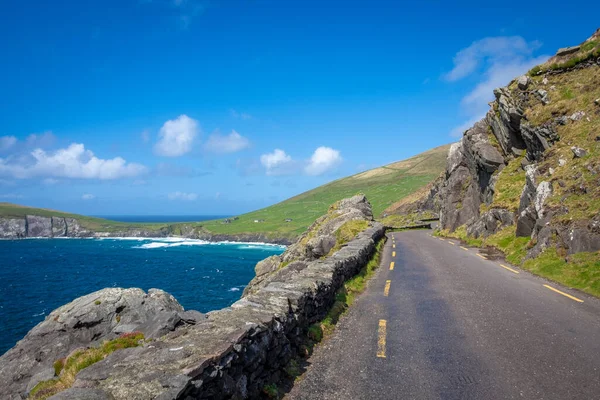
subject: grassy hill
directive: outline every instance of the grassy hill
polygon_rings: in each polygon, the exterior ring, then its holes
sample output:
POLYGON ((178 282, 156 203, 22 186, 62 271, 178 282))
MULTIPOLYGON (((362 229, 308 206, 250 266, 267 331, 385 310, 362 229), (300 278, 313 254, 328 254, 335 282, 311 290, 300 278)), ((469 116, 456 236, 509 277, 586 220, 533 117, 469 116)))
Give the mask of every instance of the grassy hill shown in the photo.
POLYGON ((445 145, 430 150, 405 160, 340 179, 306 192, 269 207, 239 216, 239 219, 225 225, 222 221, 208 221, 203 223, 203 228, 213 233, 226 234, 249 233, 264 233, 270 236, 285 237, 294 237, 304 232, 315 219, 326 213, 329 206, 339 200, 360 193, 364 193, 373 206, 373 211, 376 217, 380 216, 387 208, 424 187, 437 178, 444 169, 449 145, 445 145), (256 224, 255 220, 265 220, 256 224), (284 221, 291 218, 291 222, 284 221))
POLYGON ((113 232, 136 228, 148 230, 157 230, 168 227, 168 231, 176 235, 184 231, 183 226, 213 234, 235 235, 246 234, 261 234, 273 238, 282 238, 291 239, 302 233, 320 216, 326 213, 329 206, 339 200, 363 192, 372 204, 375 217, 380 216, 385 210, 399 201, 420 191, 437 177, 444 169, 449 145, 445 145, 404 160, 334 181, 269 207, 242 215, 228 224, 221 220, 206 221, 193 223, 155 224, 131 224, 38 208, 33 208, 7 203, 0 203, 0 217, 6 216, 21 217, 25 215, 58 216, 76 218, 84 228, 94 231, 113 232))

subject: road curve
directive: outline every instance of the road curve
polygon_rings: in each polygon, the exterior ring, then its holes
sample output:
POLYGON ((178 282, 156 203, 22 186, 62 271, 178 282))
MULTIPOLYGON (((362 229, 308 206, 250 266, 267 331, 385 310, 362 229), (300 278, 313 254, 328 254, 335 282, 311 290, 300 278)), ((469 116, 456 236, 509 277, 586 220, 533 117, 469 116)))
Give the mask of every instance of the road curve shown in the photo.
POLYGON ((467 249, 454 240, 442 240, 431 236, 431 231, 408 231, 389 234, 378 273, 338 325, 334 334, 315 350, 309 361, 310 365, 286 397, 294 400, 315 399, 600 399, 600 300, 565 288, 498 261, 487 260, 474 249, 467 249))

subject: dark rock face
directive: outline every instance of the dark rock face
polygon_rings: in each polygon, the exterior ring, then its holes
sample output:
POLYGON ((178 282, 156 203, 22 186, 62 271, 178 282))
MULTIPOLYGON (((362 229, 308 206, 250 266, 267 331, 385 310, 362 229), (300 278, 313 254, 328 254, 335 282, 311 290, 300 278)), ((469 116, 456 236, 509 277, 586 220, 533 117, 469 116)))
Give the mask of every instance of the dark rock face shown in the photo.
MULTIPOLYGON (((374 223, 330 257, 308 261, 296 261, 274 272, 255 289, 230 307, 204 315, 191 311, 184 312, 173 297, 159 290, 150 290, 147 294, 138 289, 107 289, 82 297, 54 311, 11 350, 0 358, 0 392, 6 396, 20 398, 39 382, 53 376, 52 363, 77 348, 115 337, 120 332, 143 331, 145 335, 156 339, 139 347, 115 351, 104 359, 80 371, 72 388, 56 395, 54 399, 227 399, 259 398, 264 386, 277 381, 293 355, 301 353, 303 340, 309 325, 324 317, 335 300, 335 294, 345 281, 359 272, 374 252, 375 244, 386 233, 383 225, 374 223)), ((357 210, 365 218, 370 210, 363 207, 364 201, 355 201, 340 203, 347 209, 357 210)), ((266 275, 272 272, 277 260, 266 260, 256 270, 266 275)))
POLYGON ((467 234, 475 238, 483 237, 487 237, 495 233, 502 228, 506 226, 513 225, 515 217, 513 212, 503 209, 493 209, 483 214, 467 228, 467 234))
POLYGON ((51 217, 52 235, 52 237, 63 237, 67 236, 67 224, 64 218, 60 217, 51 217))
POLYGON ((28 215, 26 217, 27 237, 52 237, 52 227, 51 218, 47 217, 36 216, 32 216, 28 215))
POLYGON ((68 355, 77 348, 98 344, 103 340, 110 340, 122 333, 141 331, 148 337, 157 338, 175 329, 182 321, 183 308, 170 294, 153 288, 146 293, 139 289, 131 289, 109 288, 81 297, 53 311, 46 319, 31 330, 24 339, 0 358, 0 392, 18 394, 24 396, 39 382, 54 377, 53 362, 68 355))

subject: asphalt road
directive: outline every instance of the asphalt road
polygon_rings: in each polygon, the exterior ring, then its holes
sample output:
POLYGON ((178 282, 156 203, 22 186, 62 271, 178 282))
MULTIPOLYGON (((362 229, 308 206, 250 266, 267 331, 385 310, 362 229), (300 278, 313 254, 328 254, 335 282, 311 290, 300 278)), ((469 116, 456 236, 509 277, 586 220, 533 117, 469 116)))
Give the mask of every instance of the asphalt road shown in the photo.
POLYGON ((315 350, 309 361, 310 365, 286 398, 297 399, 600 399, 600 301, 530 274, 502 262, 485 259, 476 249, 465 249, 454 240, 442 240, 431 236, 431 231, 408 231, 389 234, 380 268, 368 287, 338 324, 335 333, 315 350), (544 285, 560 290, 563 294, 550 289, 544 285))

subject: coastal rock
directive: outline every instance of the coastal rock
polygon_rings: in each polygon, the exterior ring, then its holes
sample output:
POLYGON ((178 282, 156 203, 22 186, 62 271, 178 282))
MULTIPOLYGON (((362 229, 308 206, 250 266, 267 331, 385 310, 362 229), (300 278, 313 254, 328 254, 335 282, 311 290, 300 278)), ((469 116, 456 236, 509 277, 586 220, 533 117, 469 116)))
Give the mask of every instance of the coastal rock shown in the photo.
POLYGON ((27 234, 25 219, 23 218, 0 218, 0 238, 26 238, 27 234))
POLYGON ((27 237, 52 237, 52 223, 50 217, 43 217, 39 216, 27 215, 26 217, 27 237))
POLYGON ((169 293, 156 289, 150 289, 147 294, 140 289, 109 288, 79 298, 51 312, 46 319, 31 330, 24 339, 0 358, 0 389, 4 393, 19 393, 25 397, 28 391, 40 381, 40 373, 45 374, 55 361, 66 356, 78 348, 96 345, 105 340, 109 340, 118 336, 120 332, 141 331, 148 337, 158 337, 179 323, 173 313, 184 312, 181 306, 169 293))
POLYGON ((67 224, 64 218, 60 217, 51 217, 52 235, 54 237, 63 237, 67 235, 67 224))
POLYGON ((580 50, 580 46, 571 46, 573 47, 569 47, 561 48, 557 51, 556 56, 564 56, 572 54, 580 50))

